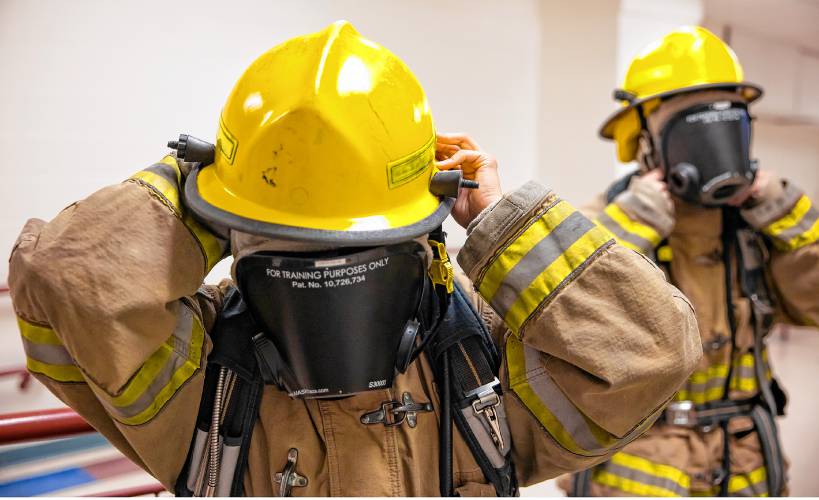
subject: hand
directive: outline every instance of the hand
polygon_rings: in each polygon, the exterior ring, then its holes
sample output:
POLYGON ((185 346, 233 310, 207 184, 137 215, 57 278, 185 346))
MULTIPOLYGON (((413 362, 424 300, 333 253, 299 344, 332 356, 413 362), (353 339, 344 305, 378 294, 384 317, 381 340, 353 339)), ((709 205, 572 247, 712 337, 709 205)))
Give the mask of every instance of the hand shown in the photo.
POLYGON ((775 176, 768 171, 759 169, 757 172, 754 181, 751 186, 743 190, 736 194, 726 202, 729 205, 739 207, 748 203, 752 204, 756 201, 762 201, 766 194, 774 190, 775 186, 772 185, 772 180, 775 176))
POLYGON ((438 134, 436 141, 436 153, 437 167, 441 170, 447 170, 458 169, 462 171, 464 178, 477 181, 479 185, 479 189, 461 189, 452 212, 452 216, 459 224, 465 228, 475 219, 480 212, 501 198, 502 194, 497 168, 497 161, 493 156, 483 151, 471 137, 465 134, 438 134))
POLYGON ((670 195, 667 184, 664 179, 664 173, 660 168, 656 168, 641 176, 640 176, 638 184, 641 185, 639 190, 647 193, 653 191, 655 200, 662 200, 663 204, 668 211, 673 211, 673 202, 670 195))

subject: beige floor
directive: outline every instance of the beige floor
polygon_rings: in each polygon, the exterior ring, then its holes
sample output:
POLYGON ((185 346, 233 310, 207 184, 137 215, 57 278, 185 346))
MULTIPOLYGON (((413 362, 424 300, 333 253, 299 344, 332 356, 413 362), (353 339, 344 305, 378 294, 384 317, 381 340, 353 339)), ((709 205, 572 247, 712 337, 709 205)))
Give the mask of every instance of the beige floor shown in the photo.
MULTIPOLYGON (((781 333, 773 335, 770 347, 775 372, 790 395, 788 416, 780 421, 781 433, 786 452, 791 462, 790 477, 791 494, 798 496, 819 496, 819 478, 814 461, 819 453, 819 428, 817 416, 819 412, 819 401, 816 397, 819 380, 819 332, 806 329, 790 329, 784 337, 781 333)), ((36 384, 25 392, 18 391, 14 380, 0 380, 0 414, 28 409, 56 407, 60 403, 42 387, 36 384)), ((8 294, 0 294, 0 368, 23 364, 23 354, 9 300, 8 294)), ((522 496, 562 496, 552 480, 523 490, 522 496)))

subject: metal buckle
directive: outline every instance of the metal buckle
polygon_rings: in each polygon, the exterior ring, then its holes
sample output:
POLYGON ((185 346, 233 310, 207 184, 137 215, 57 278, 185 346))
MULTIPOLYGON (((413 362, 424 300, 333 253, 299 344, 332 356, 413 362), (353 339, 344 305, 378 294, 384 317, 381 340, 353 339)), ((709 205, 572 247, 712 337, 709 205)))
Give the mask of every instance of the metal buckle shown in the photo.
POLYGON ((500 397, 491 386, 485 391, 478 394, 478 399, 472 402, 472 406, 475 414, 484 417, 489 425, 490 435, 494 443, 499 450, 503 450, 505 443, 501 431, 500 423, 497 408, 501 403, 500 397))
POLYGON ((434 240, 427 240, 432 248, 434 257, 429 268, 428 273, 433 284, 445 286, 448 293, 452 293, 454 289, 454 268, 447 253, 445 244, 434 240))
POLYGON ((289 496, 293 487, 305 487, 309 483, 307 478, 297 473, 295 469, 298 456, 298 449, 292 448, 288 451, 287 462, 283 471, 279 472, 274 475, 274 481, 279 484, 279 496, 285 497, 289 496))
POLYGON ((412 398, 411 393, 405 392, 402 396, 402 402, 394 401, 384 401, 379 409, 363 414, 360 419, 361 423, 368 425, 378 424, 382 424, 386 427, 399 426, 405 421, 413 429, 417 424, 417 412, 433 412, 432 403, 416 403, 412 398))
POLYGON ((665 420, 667 424, 672 425, 690 428, 696 427, 698 421, 694 403, 691 401, 676 401, 669 404, 665 411, 665 420))

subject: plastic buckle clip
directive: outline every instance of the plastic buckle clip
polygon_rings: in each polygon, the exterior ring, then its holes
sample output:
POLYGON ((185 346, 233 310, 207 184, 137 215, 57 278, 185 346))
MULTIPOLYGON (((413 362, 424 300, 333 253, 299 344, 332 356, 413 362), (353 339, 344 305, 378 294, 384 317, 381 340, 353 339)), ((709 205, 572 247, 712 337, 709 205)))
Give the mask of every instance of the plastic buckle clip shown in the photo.
POLYGON ((428 241, 433 250, 434 257, 430 266, 428 273, 434 285, 441 285, 446 287, 447 293, 451 294, 454 289, 454 268, 447 253, 445 244, 431 239, 428 241))
POLYGON ((667 424, 672 425, 689 428, 697 427, 698 423, 698 419, 693 401, 676 401, 669 404, 665 411, 665 420, 667 424))

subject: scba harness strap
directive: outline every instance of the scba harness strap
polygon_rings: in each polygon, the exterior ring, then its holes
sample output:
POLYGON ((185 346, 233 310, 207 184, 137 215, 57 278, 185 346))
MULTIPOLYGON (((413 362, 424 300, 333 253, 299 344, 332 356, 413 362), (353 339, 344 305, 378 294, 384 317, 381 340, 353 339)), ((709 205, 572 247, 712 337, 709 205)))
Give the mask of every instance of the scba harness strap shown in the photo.
MULTIPOLYGON (((517 486, 511 459, 511 439, 497 375, 500 363, 497 349, 485 325, 462 290, 454 282, 454 271, 446 253, 443 232, 439 230, 430 235, 433 254, 429 285, 434 291, 429 297, 428 311, 421 319, 427 335, 419 337, 414 354, 425 353, 433 367, 441 403, 441 494, 453 496, 452 467, 452 421, 465 440, 486 477, 493 485, 499 497, 517 495, 517 486)), ((237 288, 231 288, 225 295, 224 305, 211 333, 214 347, 208 360, 205 383, 195 433, 186 462, 175 487, 176 496, 241 496, 252 434, 257 419, 264 384, 280 386, 282 378, 288 376, 286 364, 274 345, 267 337, 258 335, 260 330, 237 288)), ((279 492, 289 494, 291 486, 306 486, 308 479, 297 474, 295 452, 289 474, 282 473, 279 492)), ((427 411, 426 406, 404 401, 411 411, 427 411)))

